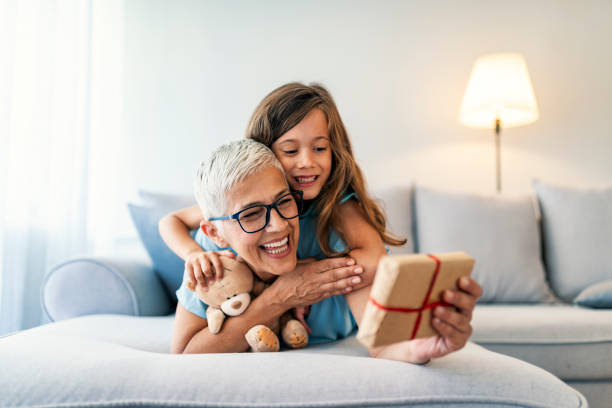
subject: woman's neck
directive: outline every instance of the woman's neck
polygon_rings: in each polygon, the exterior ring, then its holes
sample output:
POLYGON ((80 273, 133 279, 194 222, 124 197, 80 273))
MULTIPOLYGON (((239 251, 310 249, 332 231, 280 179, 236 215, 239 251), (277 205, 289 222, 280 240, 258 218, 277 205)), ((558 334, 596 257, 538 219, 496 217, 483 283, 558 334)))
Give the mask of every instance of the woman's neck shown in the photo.
POLYGON ((273 282, 277 277, 278 276, 269 272, 265 272, 257 271, 253 270, 253 272, 258 278, 264 282, 269 283, 273 282))

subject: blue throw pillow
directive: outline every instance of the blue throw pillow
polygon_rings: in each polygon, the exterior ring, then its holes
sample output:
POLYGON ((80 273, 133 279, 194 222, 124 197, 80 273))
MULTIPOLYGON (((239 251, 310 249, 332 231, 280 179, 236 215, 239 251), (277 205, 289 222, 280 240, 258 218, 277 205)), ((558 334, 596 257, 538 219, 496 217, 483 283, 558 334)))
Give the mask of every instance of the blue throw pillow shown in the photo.
POLYGON ((612 280, 592 285, 583 290, 574 300, 574 304, 587 307, 596 308, 612 308, 612 280))
MULTIPOLYGON (((171 298, 176 302, 176 290, 181 286, 184 269, 184 261, 172 251, 165 243, 159 233, 158 228, 158 223, 161 218, 178 208, 144 206, 133 204, 128 204, 129 211, 140 238, 146 250, 152 261, 154 269, 161 279, 171 298)), ((198 229, 191 231, 191 236, 194 237, 198 229)))

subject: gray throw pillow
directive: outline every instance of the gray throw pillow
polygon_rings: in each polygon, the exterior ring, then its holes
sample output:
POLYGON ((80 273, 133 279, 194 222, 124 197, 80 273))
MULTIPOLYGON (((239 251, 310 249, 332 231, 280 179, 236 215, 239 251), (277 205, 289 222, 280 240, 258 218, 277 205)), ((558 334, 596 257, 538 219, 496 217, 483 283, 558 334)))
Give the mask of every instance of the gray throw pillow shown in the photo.
POLYGON ((455 251, 464 251, 475 258, 476 262, 472 276, 483 288, 484 292, 479 302, 503 302, 507 303, 526 302, 549 302, 555 300, 545 280, 545 274, 540 253, 540 238, 538 221, 532 196, 509 197, 498 195, 489 196, 472 194, 440 192, 416 187, 415 194, 416 245, 419 253, 439 253, 455 251))
POLYGON ((612 247, 612 187, 602 188, 573 188, 556 186, 534 181, 533 185, 541 207, 544 248, 544 258, 552 288, 560 297, 569 302, 585 288, 592 284, 612 279, 612 264, 609 258, 609 254, 612 247))
POLYGON ((414 253, 412 212, 412 206, 413 184, 408 184, 374 189, 373 196, 377 200, 385 214, 387 223, 387 229, 396 235, 407 239, 406 245, 400 247, 388 246, 390 254, 410 254, 414 253))

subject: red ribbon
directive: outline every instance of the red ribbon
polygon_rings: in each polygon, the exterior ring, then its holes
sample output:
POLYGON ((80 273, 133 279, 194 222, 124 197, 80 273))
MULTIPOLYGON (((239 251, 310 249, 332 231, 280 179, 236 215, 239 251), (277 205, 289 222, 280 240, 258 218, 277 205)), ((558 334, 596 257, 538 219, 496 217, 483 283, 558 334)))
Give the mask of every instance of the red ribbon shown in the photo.
POLYGON ((414 328, 410 338, 410 340, 414 339, 420 326, 423 310, 432 309, 438 306, 449 306, 451 305, 443 301, 428 303, 434 285, 440 270, 441 262, 436 256, 430 254, 426 254, 436 262, 436 267, 426 295, 420 308, 412 308, 390 307, 382 305, 373 298, 371 296, 369 299, 372 304, 381 309, 387 311, 406 313, 412 313, 416 312, 418 313, 414 328))

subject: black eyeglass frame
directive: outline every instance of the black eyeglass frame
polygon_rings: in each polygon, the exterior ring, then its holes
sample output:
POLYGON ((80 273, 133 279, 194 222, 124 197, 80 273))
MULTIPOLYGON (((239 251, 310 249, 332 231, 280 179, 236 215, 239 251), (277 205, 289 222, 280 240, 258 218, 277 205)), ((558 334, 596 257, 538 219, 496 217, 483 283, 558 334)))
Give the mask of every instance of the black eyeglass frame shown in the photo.
POLYGON ((281 218, 288 220, 298 217, 302 214, 303 200, 303 191, 298 190, 294 190, 280 197, 271 204, 256 204, 243 209, 236 213, 229 216, 215 217, 209 218, 208 221, 217 221, 235 219, 245 233, 256 233, 266 228, 269 223, 271 211, 273 208, 281 218), (248 231, 245 229, 240 221, 240 214, 257 207, 266 207, 266 218, 263 227, 254 231, 248 231), (298 211, 296 215, 292 217, 285 217, 278 208, 278 204, 282 199, 288 196, 292 196, 295 200, 298 208, 298 211))

